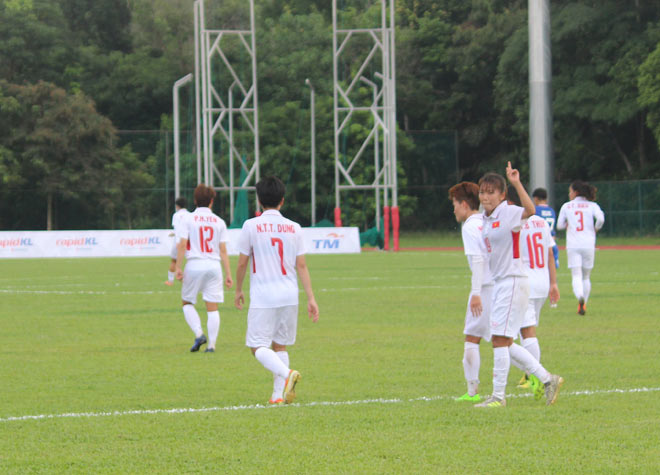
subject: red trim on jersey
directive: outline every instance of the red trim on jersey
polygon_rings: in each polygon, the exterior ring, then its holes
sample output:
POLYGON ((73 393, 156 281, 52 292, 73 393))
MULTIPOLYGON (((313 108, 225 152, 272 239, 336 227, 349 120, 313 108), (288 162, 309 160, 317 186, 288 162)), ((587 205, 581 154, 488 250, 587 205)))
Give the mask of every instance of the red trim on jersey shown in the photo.
POLYGON ((519 243, 520 231, 512 231, 513 249, 513 258, 516 259, 520 258, 520 247, 519 243))
POLYGON ((256 273, 256 264, 254 255, 254 251, 252 249, 251 253, 252 263, 252 268, 253 274, 256 273))

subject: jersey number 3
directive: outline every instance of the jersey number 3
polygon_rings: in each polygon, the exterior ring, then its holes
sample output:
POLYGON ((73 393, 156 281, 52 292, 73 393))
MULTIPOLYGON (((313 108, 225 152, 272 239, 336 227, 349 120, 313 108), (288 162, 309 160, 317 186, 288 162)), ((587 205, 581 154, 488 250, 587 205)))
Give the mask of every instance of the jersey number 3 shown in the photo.
POLYGON ((272 237, 271 240, 271 245, 273 246, 277 246, 278 253, 279 255, 282 275, 287 275, 286 269, 285 269, 284 265, 283 246, 283 242, 280 238, 272 237))
POLYGON ((578 219, 578 226, 576 227, 576 231, 583 231, 584 229, 584 219, 583 212, 579 210, 575 211, 575 213, 578 219))

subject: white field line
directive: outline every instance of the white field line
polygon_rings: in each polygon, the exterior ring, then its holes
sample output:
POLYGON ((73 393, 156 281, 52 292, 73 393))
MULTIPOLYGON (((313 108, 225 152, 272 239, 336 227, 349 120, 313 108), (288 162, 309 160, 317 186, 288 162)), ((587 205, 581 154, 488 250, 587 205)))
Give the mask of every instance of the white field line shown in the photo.
MULTIPOLYGON (((396 398, 388 399, 383 398, 342 401, 321 401, 305 403, 295 403, 288 406, 273 406, 261 404, 228 406, 220 407, 190 408, 154 409, 101 412, 91 412, 50 414, 15 416, 0 418, 0 423, 21 421, 55 419, 66 418, 83 418, 138 415, 175 414, 214 412, 226 412, 271 409, 286 407, 348 406, 375 404, 396 404, 422 401, 427 402, 439 400, 452 400, 455 396, 423 396, 415 398, 405 399, 396 398)), ((585 390, 561 393, 561 397, 614 394, 630 394, 656 392, 660 391, 660 387, 651 388, 641 387, 643 388, 590 390, 585 390)), ((514 394, 506 395, 507 399, 532 397, 531 393, 514 394)))
MULTIPOLYGON (((168 294, 176 292, 176 290, 156 290, 134 291, 124 291, 118 290, 114 291, 98 290, 50 290, 5 288, 0 290, 0 294, 36 294, 40 295, 44 294, 59 295, 145 295, 168 294)), ((425 286, 404 286, 350 287, 328 288, 315 289, 316 292, 352 292, 402 290, 438 289, 457 288, 467 288, 466 286, 446 285, 427 285, 425 286)), ((234 293, 234 290, 224 290, 226 294, 234 293)))

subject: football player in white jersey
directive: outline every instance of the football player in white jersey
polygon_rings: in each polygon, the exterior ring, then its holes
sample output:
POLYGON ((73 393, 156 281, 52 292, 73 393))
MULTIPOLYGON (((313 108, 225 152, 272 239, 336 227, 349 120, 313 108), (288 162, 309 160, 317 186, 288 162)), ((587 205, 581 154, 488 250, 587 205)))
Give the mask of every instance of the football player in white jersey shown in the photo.
POLYGON ((482 399, 478 392, 480 363, 480 352, 479 345, 482 338, 490 342, 490 308, 493 284, 487 262, 487 252, 481 235, 483 216, 479 211, 479 188, 477 184, 468 182, 463 182, 453 186, 449 190, 449 197, 452 201, 455 215, 457 222, 462 223, 461 231, 464 250, 471 272, 471 290, 469 294, 464 326, 465 340, 464 344, 463 365, 465 378, 467 382, 467 392, 455 401, 465 401, 478 402, 482 399))
MULTIPOLYGON (((522 346, 526 349, 540 362, 540 347, 536 333, 536 328, 539 322, 540 312, 548 296, 552 305, 560 298, 557 282, 553 248, 554 244, 549 226, 546 219, 536 214, 529 217, 522 225, 520 234, 521 250, 521 256, 524 268, 527 274, 530 289, 528 305, 524 315, 520 331, 520 338, 522 346)), ((517 387, 525 389, 531 388, 539 399, 542 395, 542 386, 536 377, 532 375, 524 374, 517 387)), ((516 189, 510 185, 507 190, 507 202, 520 207, 521 202, 516 189)))
POLYGON ((201 291, 207 311, 208 346, 205 352, 214 352, 220 326, 220 317, 217 304, 224 301, 223 280, 223 268, 224 270, 224 283, 228 288, 232 288, 233 282, 227 250, 228 234, 226 225, 223 219, 213 213, 211 209, 215 198, 215 191, 211 187, 201 184, 194 189, 194 200, 197 207, 194 211, 184 218, 177 232, 177 249, 176 276, 178 280, 182 280, 182 306, 185 319, 195 335, 195 340, 190 352, 197 352, 207 341, 202 329, 199 315, 195 307, 197 296, 201 291), (182 272, 184 255, 188 259, 182 272))
POLYGON ((594 260, 596 236, 596 232, 601 229, 604 223, 604 214, 598 204, 594 202, 596 193, 596 188, 584 182, 577 180, 569 186, 569 201, 561 207, 557 224, 557 230, 566 230, 566 243, 568 266, 571 271, 573 292, 578 301, 578 314, 586 315, 586 306, 591 288, 590 275, 594 265, 594 260))
POLYGON ((523 219, 533 215, 535 211, 534 204, 521 183, 518 170, 512 168, 509 161, 506 170, 507 177, 518 193, 524 207, 509 205, 506 201, 506 183, 503 177, 495 173, 488 173, 479 180, 479 197, 484 210, 484 218, 482 234, 488 254, 489 268, 494 280, 491 314, 491 330, 494 355, 493 382, 493 394, 475 407, 502 407, 506 405, 505 392, 511 362, 524 371, 537 377, 544 385, 547 405, 553 404, 556 400, 563 380, 560 376, 551 374, 523 347, 513 342, 520 329, 529 298, 529 286, 527 276, 522 266, 519 238, 523 219))
POLYGON ((260 363, 274 375, 273 391, 268 403, 273 404, 291 403, 296 398, 295 387, 301 376, 298 371, 290 369, 287 347, 294 344, 296 339, 299 296, 298 283, 299 277, 307 297, 307 313, 314 323, 319 319, 319 310, 312 290, 311 279, 304 255, 305 249, 300 225, 283 217, 279 211, 284 202, 285 186, 279 178, 271 176, 262 179, 256 184, 257 197, 264 210, 260 216, 248 220, 244 223, 237 247, 239 252, 236 277, 235 306, 242 310, 244 303, 243 284, 250 260, 250 301, 247 320, 246 344, 260 363))
POLYGON ((172 217, 172 223, 173 233, 170 235, 174 237, 170 254, 171 260, 170 266, 168 272, 168 278, 164 283, 169 286, 172 286, 174 282, 175 276, 177 253, 177 245, 176 232, 182 220, 189 212, 186 208, 186 201, 184 197, 178 197, 175 201, 175 212, 172 217))

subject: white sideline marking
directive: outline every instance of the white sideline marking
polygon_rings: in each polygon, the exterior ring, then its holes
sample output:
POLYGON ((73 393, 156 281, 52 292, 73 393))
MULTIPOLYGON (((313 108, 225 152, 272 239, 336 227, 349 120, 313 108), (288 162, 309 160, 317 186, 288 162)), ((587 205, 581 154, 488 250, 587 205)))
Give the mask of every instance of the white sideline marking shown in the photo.
MULTIPOLYGON (((153 409, 104 412, 93 412, 50 414, 17 416, 0 418, 0 423, 19 421, 67 418, 82 418, 135 415, 171 414, 238 411, 262 409, 273 409, 287 406, 273 406, 260 404, 244 405, 218 407, 194 408, 153 409)), ((288 406, 290 407, 342 406, 372 404, 393 404, 422 401, 427 402, 439 400, 453 400, 454 396, 423 396, 415 398, 401 399, 397 398, 389 399, 380 398, 348 401, 321 401, 305 403, 295 403, 288 406)), ((643 393, 660 391, 660 387, 652 388, 641 387, 643 388, 596 390, 586 390, 561 393, 563 397, 572 396, 614 394, 626 394, 643 393)), ((505 396, 509 399, 531 397, 532 393, 512 394, 505 396)))

